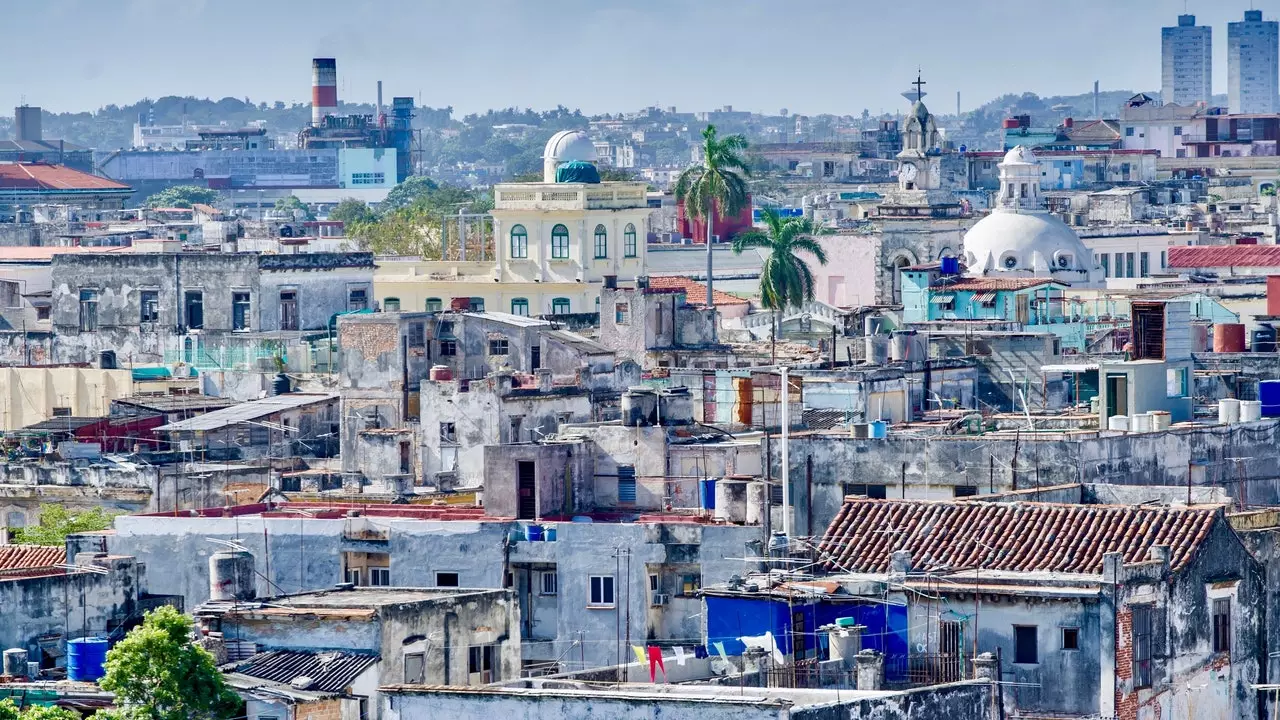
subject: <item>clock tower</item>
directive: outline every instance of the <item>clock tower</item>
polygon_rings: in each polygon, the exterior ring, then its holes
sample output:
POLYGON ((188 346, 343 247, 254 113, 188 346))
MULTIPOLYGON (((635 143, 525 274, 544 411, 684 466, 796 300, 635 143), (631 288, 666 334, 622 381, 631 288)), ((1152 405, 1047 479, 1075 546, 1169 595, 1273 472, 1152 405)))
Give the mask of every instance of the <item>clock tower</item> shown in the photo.
POLYGON ((941 183, 940 159, 941 139, 935 120, 922 101, 924 81, 919 77, 912 84, 916 86, 916 100, 905 122, 903 133, 903 150, 896 156, 899 163, 899 189, 903 191, 940 189, 941 183))

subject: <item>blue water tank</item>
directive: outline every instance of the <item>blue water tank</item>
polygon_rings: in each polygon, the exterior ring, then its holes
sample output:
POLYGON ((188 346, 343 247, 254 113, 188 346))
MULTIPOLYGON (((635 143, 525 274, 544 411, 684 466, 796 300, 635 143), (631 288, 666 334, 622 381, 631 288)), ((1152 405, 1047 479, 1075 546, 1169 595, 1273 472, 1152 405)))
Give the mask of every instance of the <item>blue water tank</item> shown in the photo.
POLYGON ((712 478, 710 479, 703 479, 699 481, 700 505, 703 510, 715 510, 715 497, 716 479, 712 478))
POLYGON ((941 273, 944 275, 954 275, 959 274, 959 263, 958 258, 954 257, 941 257, 941 273))
POLYGON ((68 641, 67 656, 67 676, 69 680, 93 682, 101 678, 104 674, 104 666, 108 649, 108 639, 103 637, 87 637, 68 641))
POLYGON ((526 526, 526 540, 532 542, 539 542, 543 540, 543 527, 540 525, 531 524, 531 525, 526 526))
POLYGON ((1274 405, 1280 405, 1280 380, 1264 380, 1259 382, 1259 387, 1258 398, 1263 406, 1274 405))
POLYGON ((882 420, 876 420, 870 423, 870 437, 876 439, 882 439, 887 437, 887 431, 888 423, 882 420))

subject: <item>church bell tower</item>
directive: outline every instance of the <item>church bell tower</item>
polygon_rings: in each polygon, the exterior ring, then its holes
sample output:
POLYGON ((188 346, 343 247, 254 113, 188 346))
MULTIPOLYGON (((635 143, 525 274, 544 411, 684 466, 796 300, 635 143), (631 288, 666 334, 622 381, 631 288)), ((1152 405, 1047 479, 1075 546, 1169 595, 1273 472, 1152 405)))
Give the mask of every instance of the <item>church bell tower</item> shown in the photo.
POLYGON ((935 190, 940 188, 940 162, 941 138, 938 132, 935 120, 922 101, 923 93, 922 88, 925 83, 919 75, 913 84, 916 88, 916 100, 905 122, 903 133, 903 150, 896 156, 899 163, 899 188, 904 191, 919 190, 935 190))

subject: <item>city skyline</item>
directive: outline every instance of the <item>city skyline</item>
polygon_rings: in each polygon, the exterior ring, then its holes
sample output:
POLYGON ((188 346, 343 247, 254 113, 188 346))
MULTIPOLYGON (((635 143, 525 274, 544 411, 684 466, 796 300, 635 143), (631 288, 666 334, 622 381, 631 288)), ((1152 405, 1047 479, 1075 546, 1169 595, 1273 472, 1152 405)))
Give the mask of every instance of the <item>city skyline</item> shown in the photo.
MULTIPOLYGON (((544 108, 561 104, 593 114, 660 105, 695 111, 723 106, 765 112, 854 114, 897 110, 918 66, 938 112, 952 112, 957 90, 967 111, 1005 93, 1031 91, 1044 96, 1088 93, 1097 79, 1104 89, 1158 90, 1161 85, 1161 30, 1186 11, 1214 29, 1213 84, 1216 93, 1227 91, 1226 22, 1241 20, 1248 4, 1164 0, 1118 5, 1097 0, 1079 0, 1065 18, 1051 3, 1000 0, 965 9, 937 0, 906 6, 874 6, 818 0, 788 5, 786 13, 754 0, 732 5, 657 0, 647 4, 553 0, 535 5, 508 0, 424 3, 316 2, 306 4, 195 1, 174 6, 151 0, 106 3, 57 0, 5 9, 13 27, 57 27, 64 49, 52 55, 42 33, 13 33, 0 48, 0 63, 22 70, 0 78, 0 109, 26 103, 54 112, 83 111, 168 95, 249 98, 255 101, 309 102, 310 57, 331 56, 337 59, 341 101, 373 102, 377 80, 384 80, 384 96, 411 95, 423 105, 453 107, 460 114, 510 106, 544 108), (117 28, 142 39, 127 45, 108 41, 117 28), (697 44, 710 30, 715 37, 729 39, 705 51, 697 44), (814 27, 835 28, 829 38, 813 37, 814 27), (185 61, 181 53, 190 48, 208 49, 185 61), (1109 22, 1098 25, 1094 11, 1109 13, 1109 22), (860 70, 861 58, 874 59, 869 72, 860 70)), ((1280 3, 1254 3, 1268 21, 1280 14, 1280 3)))

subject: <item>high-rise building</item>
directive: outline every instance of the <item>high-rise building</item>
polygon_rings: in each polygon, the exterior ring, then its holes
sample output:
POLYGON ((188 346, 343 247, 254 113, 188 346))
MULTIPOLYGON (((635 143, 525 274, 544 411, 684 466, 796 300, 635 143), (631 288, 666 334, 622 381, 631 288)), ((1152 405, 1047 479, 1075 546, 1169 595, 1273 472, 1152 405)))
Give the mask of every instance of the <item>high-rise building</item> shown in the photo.
POLYGON ((1194 15, 1185 14, 1179 16, 1177 26, 1162 28, 1162 98, 1165 103, 1175 103, 1181 105, 1210 104, 1212 95, 1212 28, 1208 26, 1196 26, 1194 15))
POLYGON ((1280 110, 1280 22, 1264 21, 1260 10, 1247 10, 1243 22, 1228 23, 1228 80, 1229 112, 1234 113, 1274 113, 1280 110))

